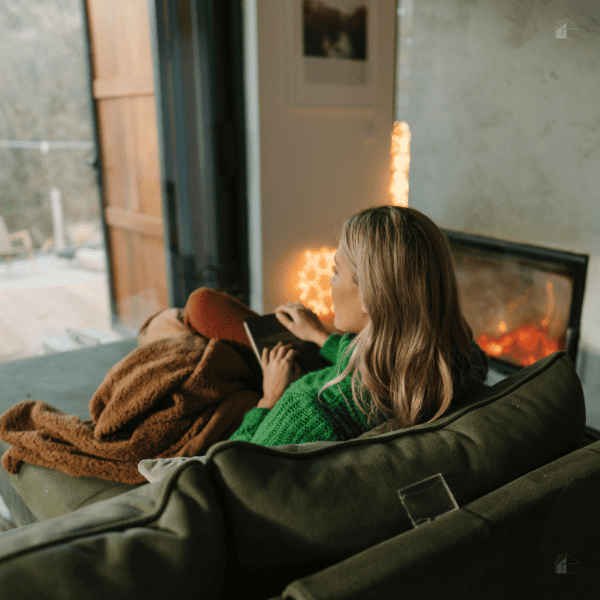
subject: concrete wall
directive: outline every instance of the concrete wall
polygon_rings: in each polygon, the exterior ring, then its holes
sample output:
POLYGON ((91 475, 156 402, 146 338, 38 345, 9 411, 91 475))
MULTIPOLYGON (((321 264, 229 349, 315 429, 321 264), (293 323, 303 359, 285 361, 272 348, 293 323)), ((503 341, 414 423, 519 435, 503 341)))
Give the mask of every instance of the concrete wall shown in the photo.
POLYGON ((575 2, 571 0, 542 0, 499 2, 492 0, 416 0, 399 4, 403 11, 399 30, 404 37, 398 47, 404 55, 398 85, 404 93, 396 97, 395 119, 406 120, 411 130, 411 154, 409 204, 429 215, 438 225, 453 229, 591 255, 583 309, 578 371, 583 382, 590 426, 600 428, 600 102, 600 1, 575 2), (566 39, 556 37, 555 32, 559 20, 569 19, 566 39))

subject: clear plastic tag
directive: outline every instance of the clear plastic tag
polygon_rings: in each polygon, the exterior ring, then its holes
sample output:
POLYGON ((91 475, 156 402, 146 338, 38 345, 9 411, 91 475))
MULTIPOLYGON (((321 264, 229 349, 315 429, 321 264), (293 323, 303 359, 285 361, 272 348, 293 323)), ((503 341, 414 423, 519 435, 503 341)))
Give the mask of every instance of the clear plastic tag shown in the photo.
POLYGON ((432 521, 439 516, 458 509, 459 507, 441 473, 432 476, 398 490, 399 497, 414 526, 418 527, 432 521))

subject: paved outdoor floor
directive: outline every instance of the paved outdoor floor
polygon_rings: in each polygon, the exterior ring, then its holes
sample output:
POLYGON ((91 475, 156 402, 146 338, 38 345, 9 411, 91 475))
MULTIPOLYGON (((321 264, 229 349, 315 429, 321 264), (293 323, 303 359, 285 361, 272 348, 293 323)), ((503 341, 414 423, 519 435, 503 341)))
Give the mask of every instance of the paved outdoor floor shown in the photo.
POLYGON ((53 255, 39 256, 33 260, 12 261, 11 267, 5 262, 0 263, 0 362, 44 354, 43 341, 65 334, 66 328, 77 329, 93 328, 103 333, 113 333, 110 324, 109 297, 107 274, 101 267, 102 253, 90 251, 90 259, 87 266, 79 259, 64 259, 53 255))

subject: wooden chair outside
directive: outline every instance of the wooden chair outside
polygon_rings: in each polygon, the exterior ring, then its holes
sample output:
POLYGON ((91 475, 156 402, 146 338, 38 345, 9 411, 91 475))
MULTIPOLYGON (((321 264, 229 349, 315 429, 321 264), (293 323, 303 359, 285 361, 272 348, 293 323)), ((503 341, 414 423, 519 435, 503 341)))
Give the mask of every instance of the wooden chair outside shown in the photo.
POLYGON ((34 259, 34 265, 36 273, 39 273, 31 238, 28 230, 23 230, 13 233, 9 232, 3 217, 0 215, 0 257, 5 257, 8 263, 8 268, 10 272, 12 257, 23 254, 29 254, 30 258, 34 259), (14 245, 15 242, 20 242, 20 245, 14 245))

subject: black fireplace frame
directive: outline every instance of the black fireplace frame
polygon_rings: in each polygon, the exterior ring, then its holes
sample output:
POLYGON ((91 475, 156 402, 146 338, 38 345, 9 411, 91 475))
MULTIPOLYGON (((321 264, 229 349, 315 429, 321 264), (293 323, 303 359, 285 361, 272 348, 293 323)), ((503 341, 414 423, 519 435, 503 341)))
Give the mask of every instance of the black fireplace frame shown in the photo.
MULTIPOLYGON (((510 256, 563 266, 573 279, 573 291, 567 331, 565 351, 576 365, 579 341, 581 316, 586 283, 589 255, 565 251, 497 238, 473 234, 441 228, 446 237, 452 252, 461 247, 468 247, 482 250, 500 255, 510 256)), ((490 368, 505 375, 509 375, 523 368, 499 359, 493 356, 488 355, 490 368)))

